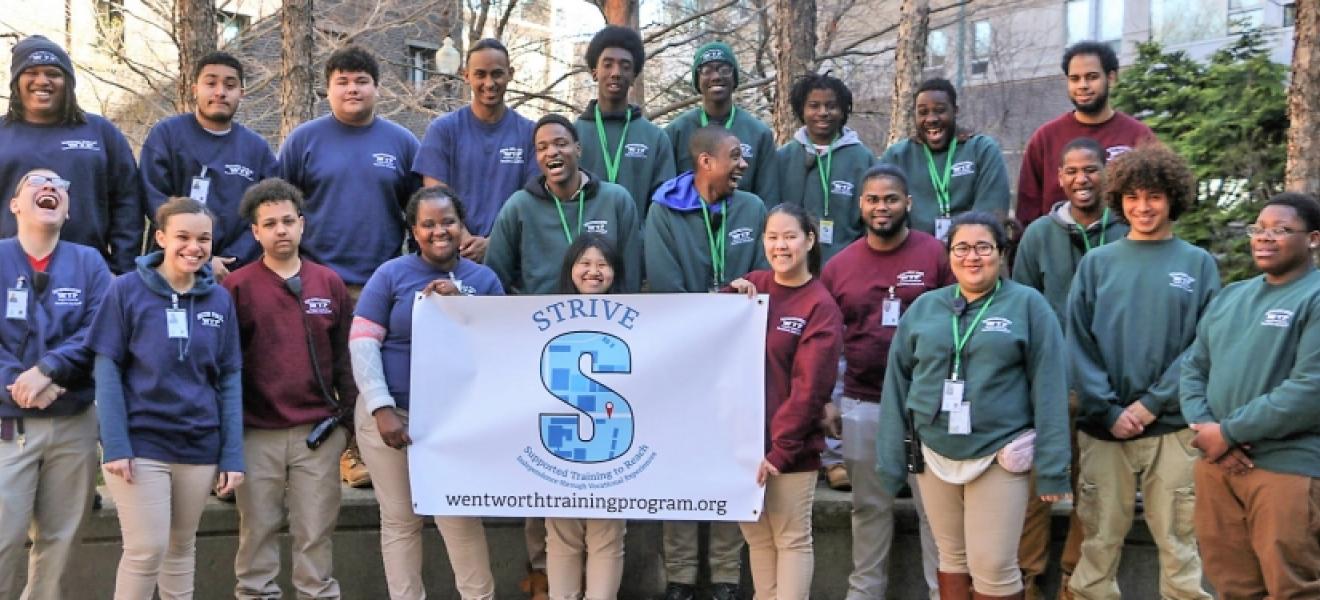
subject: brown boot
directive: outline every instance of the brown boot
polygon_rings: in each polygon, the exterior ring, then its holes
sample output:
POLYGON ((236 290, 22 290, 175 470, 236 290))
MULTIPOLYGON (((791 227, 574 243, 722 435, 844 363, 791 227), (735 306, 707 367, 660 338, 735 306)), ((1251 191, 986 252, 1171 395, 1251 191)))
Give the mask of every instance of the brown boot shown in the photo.
POLYGON ((1074 600, 1074 596, 1069 587, 1071 574, 1064 571, 1061 576, 1061 581, 1058 596, 1059 600, 1074 600))
POLYGON ((341 479, 349 486, 355 488, 364 488, 372 486, 371 476, 366 465, 361 458, 354 438, 341 455, 340 464, 341 479))
POLYGON ((548 600, 548 579, 545 571, 541 569, 532 569, 520 584, 521 591, 528 594, 531 600, 548 600))
POLYGON ((972 579, 970 573, 949 573, 937 570, 937 577, 940 600, 972 600, 972 579))

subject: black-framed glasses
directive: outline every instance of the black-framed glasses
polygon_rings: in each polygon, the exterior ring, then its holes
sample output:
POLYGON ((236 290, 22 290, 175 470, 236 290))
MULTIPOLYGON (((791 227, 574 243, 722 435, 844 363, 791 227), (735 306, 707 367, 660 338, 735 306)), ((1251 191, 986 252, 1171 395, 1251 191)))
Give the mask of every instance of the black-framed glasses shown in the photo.
POLYGON ((1246 233, 1249 238, 1260 238, 1279 239, 1297 233, 1302 233, 1302 231, 1284 227, 1278 227, 1266 228, 1254 225, 1246 226, 1246 233))
POLYGON ((25 182, 26 186, 40 188, 49 185, 61 190, 68 190, 71 184, 67 179, 36 174, 27 175, 25 182))
POLYGON ((980 242, 975 244, 960 243, 951 247, 951 252, 954 257, 960 258, 964 258, 968 256, 974 251, 977 256, 984 257, 990 257, 998 248, 996 245, 988 242, 980 242))
POLYGON ((734 71, 732 66, 728 64, 720 62, 715 63, 710 63, 703 65, 699 70, 700 75, 708 75, 717 74, 724 77, 728 77, 732 75, 734 71))

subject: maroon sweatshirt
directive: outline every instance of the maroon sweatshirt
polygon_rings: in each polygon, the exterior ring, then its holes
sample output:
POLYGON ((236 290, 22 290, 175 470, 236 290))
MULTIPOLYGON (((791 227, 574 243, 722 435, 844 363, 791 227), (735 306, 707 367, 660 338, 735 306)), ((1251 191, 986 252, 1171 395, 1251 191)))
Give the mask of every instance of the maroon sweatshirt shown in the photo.
POLYGON ((301 268, 302 302, 286 287, 285 280, 258 260, 231 273, 222 283, 233 299, 237 312, 243 356, 244 426, 258 429, 282 429, 319 422, 334 413, 315 378, 306 333, 310 329, 324 383, 336 397, 346 419, 350 419, 357 391, 352 375, 347 342, 352 316, 352 306, 345 284, 333 270, 303 258, 301 268))
POLYGON ((821 280, 839 306, 844 322, 844 354, 846 361, 844 377, 844 395, 864 401, 880 402, 890 343, 898 327, 882 325, 882 305, 892 290, 901 303, 900 310, 905 311, 923 293, 955 283, 943 244, 927 233, 910 229, 907 239, 895 250, 883 252, 872 249, 865 238, 857 240, 838 253, 824 268, 821 280))
POLYGON ((1058 180, 1062 149, 1074 139, 1085 137, 1093 139, 1106 149, 1108 161, 1146 140, 1156 137, 1151 129, 1140 121, 1122 112, 1116 112, 1112 118, 1098 126, 1077 122, 1072 110, 1046 123, 1034 132, 1024 152, 1018 185, 1018 196, 1015 215, 1024 227, 1033 220, 1047 213, 1055 203, 1065 199, 1058 180))
POLYGON ((774 282, 773 272, 765 270, 750 273, 745 276, 761 292, 769 295, 766 359, 767 460, 782 473, 813 471, 820 468, 820 453, 825 447, 823 431, 820 426, 824 403, 828 402, 835 382, 842 343, 842 318, 832 298, 817 277, 797 288, 784 287, 774 282))

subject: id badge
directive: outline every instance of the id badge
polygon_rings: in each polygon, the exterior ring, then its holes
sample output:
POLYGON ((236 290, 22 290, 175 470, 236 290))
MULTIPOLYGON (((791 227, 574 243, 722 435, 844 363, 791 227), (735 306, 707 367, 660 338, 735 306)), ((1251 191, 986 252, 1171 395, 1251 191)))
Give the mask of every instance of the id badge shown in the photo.
POLYGON ((12 288, 7 290, 6 318, 14 320, 26 320, 27 316, 28 299, 29 290, 21 288, 12 288))
POLYGON ((964 388, 965 382, 961 380, 951 379, 946 379, 943 384, 941 410, 951 412, 955 410, 960 405, 965 404, 964 399, 964 388))
POLYGON ((166 309, 167 323, 167 330, 169 339, 187 339, 189 335, 187 317, 186 311, 182 309, 166 309))
POLYGON ((882 301, 882 314, 881 325, 885 327, 897 327, 899 323, 901 312, 901 300, 897 298, 887 298, 882 301))
POLYGON ((833 241, 834 224, 833 220, 827 219, 822 219, 819 224, 820 226, 820 239, 822 244, 832 245, 833 241))
POLYGON ((967 435, 971 434, 970 403, 962 402, 953 410, 949 411, 949 420, 948 433, 951 435, 967 435))
POLYGON ((208 198, 210 182, 209 178, 198 176, 192 178, 189 197, 199 203, 206 204, 208 198))
POLYGON ((947 242, 948 235, 951 225, 952 218, 948 217, 937 217, 935 223, 935 237, 942 242, 947 242))

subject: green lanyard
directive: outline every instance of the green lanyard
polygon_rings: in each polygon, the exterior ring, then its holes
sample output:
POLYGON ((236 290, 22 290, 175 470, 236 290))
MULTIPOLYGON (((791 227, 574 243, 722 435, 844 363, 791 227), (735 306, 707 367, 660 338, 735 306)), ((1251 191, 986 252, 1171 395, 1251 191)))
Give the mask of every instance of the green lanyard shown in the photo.
MULTIPOLYGON (((571 233, 565 214, 563 210, 561 200, 546 188, 554 200, 565 236, 568 243, 572 245, 573 239, 573 233, 571 233)), ((578 205, 577 232, 580 233, 583 221, 584 204, 585 206, 583 190, 579 189, 577 196, 578 205)))
MULTIPOLYGON (((1110 210, 1109 208, 1105 208, 1102 214, 1101 227, 1101 232, 1099 242, 1097 246, 1102 246, 1107 242, 1105 241, 1110 210)), ((1086 252, 1092 251, 1092 247, 1086 229, 1079 224, 1073 223, 1080 233, 1085 246, 1086 252)))
MULTIPOLYGON (((725 129, 731 129, 736 113, 736 106, 732 107, 729 115, 724 124, 725 129)), ((709 119, 703 108, 700 114, 701 127, 704 127, 708 125, 709 119)))
POLYGON ((607 144, 607 135, 598 103, 595 107, 595 122, 608 177, 608 181, 612 183, 616 182, 621 162, 621 156, 631 119, 631 108, 625 109, 625 122, 620 139, 616 147, 611 161, 611 154, 607 144))
MULTIPOLYGON (((951 315, 951 320, 955 352, 952 379, 958 380, 961 368, 961 356, 964 348, 986 312, 992 303, 999 289, 1002 282, 997 280, 994 290, 986 302, 975 315, 970 327, 965 333, 960 332, 959 315, 955 314, 951 315)), ((955 287, 953 291, 954 297, 958 298, 960 288, 955 287)))
POLYGON ((724 283, 726 258, 725 253, 725 242, 728 219, 727 210, 721 222, 718 239, 711 225, 710 213, 705 200, 700 200, 701 206, 708 238, 709 249, 711 254, 714 283, 715 287, 724 283))
POLYGON ((822 164, 819 152, 814 154, 818 168, 818 174, 821 183, 823 195, 823 218, 829 218, 829 206, 830 190, 829 181, 832 168, 832 158, 833 144, 839 137, 837 134, 827 149, 825 162, 822 164))
POLYGON ((956 136, 951 143, 947 154, 942 179, 938 174, 935 162, 928 146, 922 143, 928 166, 928 171, 935 191, 937 204, 941 216, 947 217, 950 213, 950 199, 949 188, 951 176, 951 170, 957 145, 956 136))

